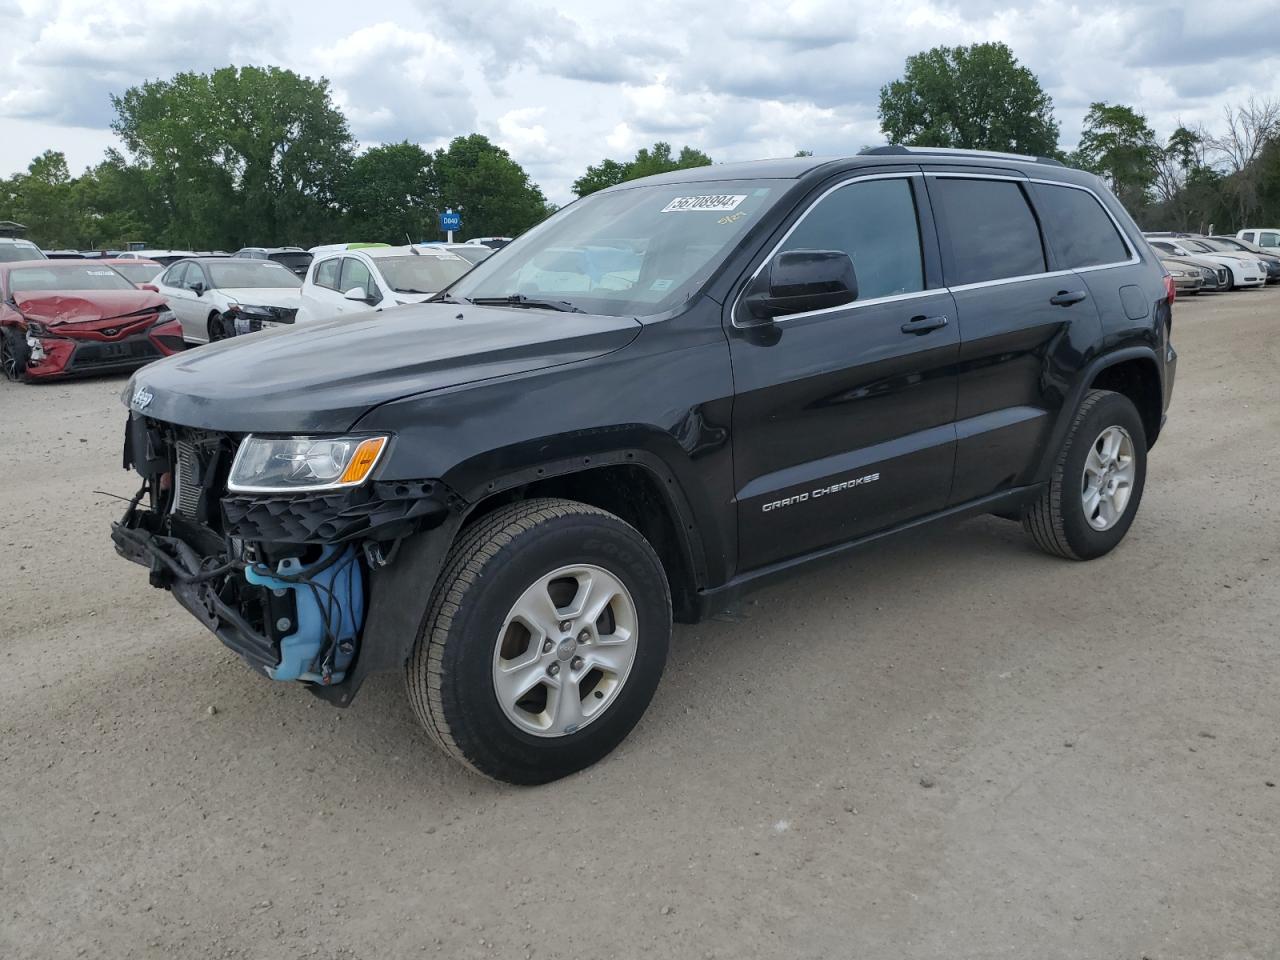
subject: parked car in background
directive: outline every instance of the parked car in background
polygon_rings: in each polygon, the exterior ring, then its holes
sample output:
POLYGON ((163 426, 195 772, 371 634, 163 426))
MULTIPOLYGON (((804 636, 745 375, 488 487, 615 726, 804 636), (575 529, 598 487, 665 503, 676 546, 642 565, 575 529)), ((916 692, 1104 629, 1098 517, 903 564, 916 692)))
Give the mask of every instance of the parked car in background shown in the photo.
POLYGON ((23 239, 0 237, 0 263, 29 260, 44 260, 49 258, 33 243, 23 239))
POLYGON ((1199 238, 1225 252, 1234 252, 1254 255, 1267 266, 1269 283, 1280 282, 1280 253, 1268 253, 1250 242, 1231 237, 1219 236, 1204 238, 1199 238))
POLYGON ((512 238, 508 237, 481 237, 468 240, 464 242, 471 245, 481 245, 489 247, 496 250, 501 248, 512 242, 512 238))
POLYGON ((168 267, 155 281, 160 294, 166 298, 181 325, 184 339, 189 343, 206 343, 294 322, 300 300, 301 280, 286 267, 276 262, 211 257, 182 260, 168 267))
POLYGON ((1217 286, 1216 275, 1212 269, 1187 261, 1172 257, 1160 256, 1161 262, 1173 280, 1177 296, 1200 293, 1205 286, 1206 276, 1213 279, 1215 290, 1217 286))
POLYGON ((314 255, 299 247, 245 247, 235 252, 232 256, 238 258, 268 260, 282 264, 300 278, 305 277, 308 268, 314 255))
POLYGON ((429 247, 403 246, 354 249, 317 256, 302 286, 297 322, 306 322, 423 301, 444 288, 470 270, 473 263, 448 251, 429 247))
POLYGON ((1252 228, 1238 231, 1236 238, 1253 243, 1267 252, 1280 253, 1280 228, 1252 228))
POLYGON ((46 260, 0 263, 0 366, 8 380, 32 381, 80 375, 131 370, 160 357, 175 353, 182 347, 181 336, 162 295, 139 289, 108 265, 80 260, 46 260))
POLYGON ((483 245, 464 243, 452 243, 427 241, 417 245, 421 248, 429 247, 443 250, 467 260, 474 265, 488 258, 496 252, 495 248, 483 245))
POLYGON ((165 268, 156 261, 127 258, 112 258, 96 261, 110 266, 129 280, 136 286, 141 287, 145 285, 154 290, 156 279, 165 268))
POLYGON ((84 254, 77 250, 69 249, 60 249, 58 250, 48 250, 44 251, 45 257, 49 259, 85 259, 84 254))
POLYGON ((1225 289, 1230 290, 1239 287, 1250 287, 1263 286, 1266 281, 1266 267, 1255 258, 1217 252, 1199 244, 1192 238, 1169 238, 1153 236, 1146 239, 1158 253, 1182 257, 1195 257, 1225 267, 1227 271, 1227 281, 1225 289))

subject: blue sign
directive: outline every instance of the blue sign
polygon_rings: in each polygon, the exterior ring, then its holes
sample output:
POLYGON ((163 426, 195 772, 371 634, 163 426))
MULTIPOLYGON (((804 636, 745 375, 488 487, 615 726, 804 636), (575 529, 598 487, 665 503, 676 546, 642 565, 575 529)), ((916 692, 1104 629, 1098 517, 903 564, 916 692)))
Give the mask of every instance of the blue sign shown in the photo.
POLYGON ((439 213, 439 228, 443 231, 452 231, 460 229, 461 225, 461 214, 456 212, 439 213))

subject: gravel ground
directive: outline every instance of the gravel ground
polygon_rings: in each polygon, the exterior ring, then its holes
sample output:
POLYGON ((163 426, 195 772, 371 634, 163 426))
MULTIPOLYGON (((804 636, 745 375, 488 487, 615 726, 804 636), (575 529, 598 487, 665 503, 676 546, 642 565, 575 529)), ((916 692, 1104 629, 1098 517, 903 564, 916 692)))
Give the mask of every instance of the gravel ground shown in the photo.
POLYGON ((119 465, 122 378, 33 388, 0 383, 0 950, 3 958, 759 957, 814 958, 1275 958, 1280 945, 1280 717, 1280 493, 1280 289, 1180 300, 1174 330, 1182 361, 1168 429, 1153 454, 1141 514, 1122 547, 1096 563, 1074 564, 1038 554, 1018 526, 988 517, 911 536, 756 595, 737 616, 677 630, 669 669, 645 720, 616 754, 587 772, 542 789, 516 789, 474 778, 437 753, 411 717, 398 677, 377 678, 346 713, 253 674, 111 548, 106 529, 121 505, 96 491, 133 492, 119 465))

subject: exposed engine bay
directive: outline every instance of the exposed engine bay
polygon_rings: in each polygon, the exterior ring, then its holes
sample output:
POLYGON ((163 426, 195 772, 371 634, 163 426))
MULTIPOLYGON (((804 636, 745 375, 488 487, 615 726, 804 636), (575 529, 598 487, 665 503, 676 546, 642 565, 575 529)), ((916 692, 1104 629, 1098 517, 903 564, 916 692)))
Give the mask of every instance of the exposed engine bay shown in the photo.
POLYGON ((133 413, 126 434, 124 466, 141 474, 143 482, 121 520, 113 524, 112 536, 118 554, 149 569, 152 586, 170 591, 179 603, 253 667, 272 679, 301 681, 320 689, 343 684, 358 657, 369 599, 369 574, 392 561, 404 536, 439 522, 447 510, 444 488, 430 481, 371 485, 367 488, 289 496, 236 495, 227 493, 227 477, 241 437, 155 421, 133 413))

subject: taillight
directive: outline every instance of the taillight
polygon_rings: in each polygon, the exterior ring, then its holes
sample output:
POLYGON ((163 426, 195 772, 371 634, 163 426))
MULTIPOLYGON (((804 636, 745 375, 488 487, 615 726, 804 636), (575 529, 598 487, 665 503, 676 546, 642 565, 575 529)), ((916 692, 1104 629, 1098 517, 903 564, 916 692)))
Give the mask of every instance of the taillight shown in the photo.
POLYGON ((1172 276, 1166 273, 1164 277, 1164 282, 1166 293, 1166 299, 1169 304, 1173 304, 1176 298, 1176 287, 1172 276))

